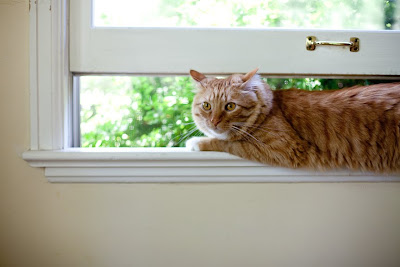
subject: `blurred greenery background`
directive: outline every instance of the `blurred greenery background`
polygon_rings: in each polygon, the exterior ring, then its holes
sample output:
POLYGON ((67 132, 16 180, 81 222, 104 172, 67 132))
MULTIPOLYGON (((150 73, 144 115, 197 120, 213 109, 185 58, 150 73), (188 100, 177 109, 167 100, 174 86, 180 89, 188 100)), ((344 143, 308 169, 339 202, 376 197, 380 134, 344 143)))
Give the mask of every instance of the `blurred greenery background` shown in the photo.
MULTIPOLYGON (((277 0, 264 1, 258 0, 213 0, 192 0, 188 1, 178 0, 160 0, 143 2, 118 0, 114 1, 95 0, 94 24, 101 27, 150 26, 162 25, 167 26, 238 27, 268 27, 358 29, 399 29, 399 9, 396 1, 366 0, 329 1, 277 0), (145 2, 148 6, 140 10, 140 16, 124 15, 131 6, 143 6, 145 2)), ((190 78, 174 76, 163 77, 115 76, 80 76, 80 126, 81 138, 80 143, 82 147, 167 147, 184 146, 186 140, 192 136, 201 135, 194 125, 191 115, 191 104, 194 94, 194 85, 190 78)), ((267 78, 265 80, 273 90, 295 88, 310 90, 325 90, 338 89, 358 84, 365 85, 382 81, 341 79, 291 78, 267 78)))

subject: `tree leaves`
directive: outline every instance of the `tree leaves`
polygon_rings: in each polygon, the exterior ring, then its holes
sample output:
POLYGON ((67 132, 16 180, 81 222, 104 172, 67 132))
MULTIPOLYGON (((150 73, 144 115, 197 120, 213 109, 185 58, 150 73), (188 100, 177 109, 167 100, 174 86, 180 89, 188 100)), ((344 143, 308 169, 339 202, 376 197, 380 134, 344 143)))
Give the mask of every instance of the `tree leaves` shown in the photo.
POLYGON ((194 94, 193 84, 189 77, 123 77, 125 81, 121 78, 88 76, 84 77, 83 86, 88 91, 82 90, 82 99, 87 93, 88 97, 93 89, 86 86, 94 83, 103 96, 118 95, 128 99, 129 104, 121 104, 114 102, 101 104, 97 103, 87 106, 82 105, 82 124, 84 129, 91 129, 87 131, 82 131, 82 147, 125 147, 138 146, 142 147, 153 146, 161 147, 174 146, 184 146, 184 142, 180 139, 192 129, 194 124, 191 115, 191 100, 194 94), (98 122, 103 113, 110 109, 119 110, 120 117, 117 121, 110 118, 103 122, 98 122), (126 88, 127 78, 130 80, 131 88, 126 88), (91 111, 96 107, 96 115, 91 111), (87 127, 95 122, 95 126, 87 127), (102 80, 103 85, 98 81, 92 80, 102 80))

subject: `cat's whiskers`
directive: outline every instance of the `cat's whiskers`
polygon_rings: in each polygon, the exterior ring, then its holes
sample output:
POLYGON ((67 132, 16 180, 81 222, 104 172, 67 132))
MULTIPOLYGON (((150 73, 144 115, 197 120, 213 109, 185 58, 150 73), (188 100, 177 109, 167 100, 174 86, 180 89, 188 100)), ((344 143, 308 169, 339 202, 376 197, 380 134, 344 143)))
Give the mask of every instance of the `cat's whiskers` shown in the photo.
POLYGON ((232 129, 233 129, 240 133, 245 134, 245 136, 247 136, 252 139, 256 141, 257 143, 262 145, 262 146, 266 145, 263 143, 251 134, 244 130, 236 126, 232 125, 232 129))
POLYGON ((235 129, 233 130, 240 134, 241 138, 242 138, 246 141, 251 143, 255 143, 255 144, 264 146, 265 145, 256 138, 247 132, 243 130, 239 129, 235 129))
MULTIPOLYGON (((259 126, 251 126, 247 125, 244 127, 251 128, 252 128, 256 130, 259 130, 263 132, 268 133, 269 136, 278 137, 276 138, 281 138, 281 136, 275 132, 273 131, 275 130, 270 131, 272 130, 264 130, 264 128, 259 126)), ((238 125, 233 125, 243 130, 240 126, 238 127, 238 125)))
POLYGON ((188 137, 193 136, 200 136, 203 134, 199 131, 201 130, 195 129, 193 129, 193 130, 187 133, 178 141, 176 145, 178 145, 184 141, 188 139, 188 137))
POLYGON ((265 129, 264 127, 256 126, 248 126, 248 128, 253 128, 255 129, 266 133, 270 136, 272 136, 278 138, 282 138, 282 135, 280 133, 284 132, 288 132, 289 131, 281 130, 283 131, 275 130, 271 130, 268 128, 265 129), (269 130, 266 130, 267 129, 269 130))
POLYGON ((191 127, 184 135, 182 134, 178 136, 173 137, 170 141, 175 139, 180 138, 177 142, 176 145, 179 145, 182 141, 186 140, 189 136, 194 135, 197 131, 201 132, 197 129, 196 125, 195 125, 191 127))

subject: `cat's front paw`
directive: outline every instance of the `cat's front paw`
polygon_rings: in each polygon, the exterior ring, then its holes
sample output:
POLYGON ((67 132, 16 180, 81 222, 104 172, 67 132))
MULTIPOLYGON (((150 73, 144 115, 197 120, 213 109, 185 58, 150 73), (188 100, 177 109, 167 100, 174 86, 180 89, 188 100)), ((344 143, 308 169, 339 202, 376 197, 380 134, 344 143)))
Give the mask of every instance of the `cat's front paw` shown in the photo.
POLYGON ((199 151, 203 150, 200 148, 202 148, 201 144, 205 142, 211 138, 205 137, 193 137, 187 141, 186 144, 186 148, 191 151, 199 151))

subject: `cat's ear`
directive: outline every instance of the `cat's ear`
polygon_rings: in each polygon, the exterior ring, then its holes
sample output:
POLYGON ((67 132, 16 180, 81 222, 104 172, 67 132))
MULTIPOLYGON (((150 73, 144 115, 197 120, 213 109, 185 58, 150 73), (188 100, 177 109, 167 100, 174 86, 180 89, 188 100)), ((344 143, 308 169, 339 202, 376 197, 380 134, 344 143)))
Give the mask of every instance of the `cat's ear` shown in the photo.
POLYGON ((253 91, 258 89, 259 88, 264 88, 263 82, 258 74, 256 74, 258 70, 258 67, 250 72, 242 76, 241 78, 243 82, 241 86, 242 89, 246 91, 253 91))
POLYGON ((206 76, 201 73, 194 70, 190 70, 190 74, 193 79, 198 82, 202 82, 201 81, 206 78, 206 76))
POLYGON ((257 68, 253 70, 244 75, 243 74, 241 78, 243 82, 244 83, 248 81, 256 74, 259 69, 257 68))

